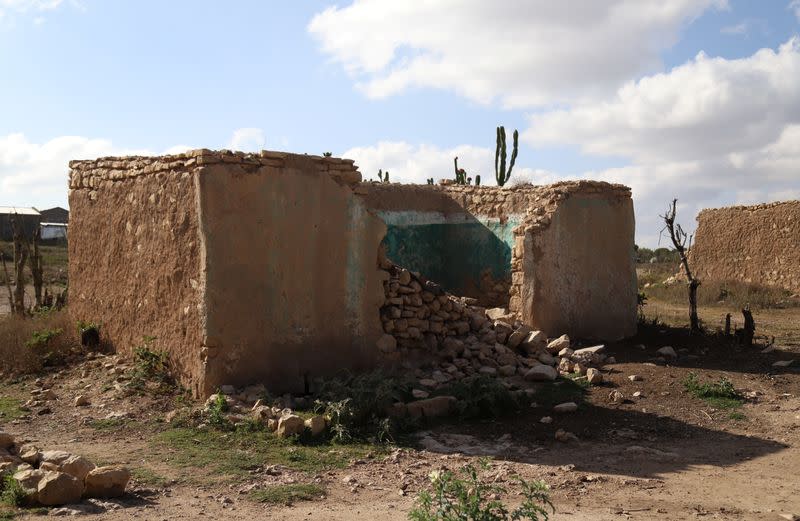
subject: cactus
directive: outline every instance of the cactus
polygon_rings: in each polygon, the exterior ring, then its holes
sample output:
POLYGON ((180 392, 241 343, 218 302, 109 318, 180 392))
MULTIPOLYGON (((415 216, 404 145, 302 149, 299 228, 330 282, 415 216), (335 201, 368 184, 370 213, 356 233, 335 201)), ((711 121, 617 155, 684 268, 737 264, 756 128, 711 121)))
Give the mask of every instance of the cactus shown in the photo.
POLYGON ((455 180, 456 184, 460 184, 464 185, 467 184, 467 173, 463 168, 459 169, 457 161, 459 157, 455 156, 454 160, 455 180))
POLYGON ((434 179, 432 178, 428 178, 427 180, 427 184, 429 185, 433 185, 434 183, 434 179))
POLYGON ((481 178, 479 174, 475 176, 475 186, 479 186, 480 184, 481 178))
POLYGON ((382 169, 379 169, 378 176, 380 180, 380 182, 385 183, 389 183, 389 171, 383 172, 382 169))
POLYGON ((506 135, 504 126, 499 126, 497 129, 496 152, 495 159, 495 169, 497 185, 502 187, 509 179, 514 166, 518 151, 518 132, 515 128, 513 135, 513 147, 511 159, 506 171, 506 160, 507 156, 506 149, 506 135))
POLYGON ((332 152, 323 152, 323 157, 329 158, 332 157, 332 152))

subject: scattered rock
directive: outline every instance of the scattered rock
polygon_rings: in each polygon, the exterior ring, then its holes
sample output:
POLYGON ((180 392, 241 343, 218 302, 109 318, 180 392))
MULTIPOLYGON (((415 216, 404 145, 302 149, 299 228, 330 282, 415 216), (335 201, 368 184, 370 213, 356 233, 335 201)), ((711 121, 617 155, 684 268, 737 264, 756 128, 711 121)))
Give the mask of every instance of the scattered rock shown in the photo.
POLYGON ((614 390, 609 394, 609 398, 612 402, 617 403, 622 403, 626 400, 625 399, 624 395, 619 391, 618 390, 614 390))
POLYGON ((416 399, 424 399, 429 397, 429 392, 419 389, 413 389, 412 392, 412 396, 416 399))
POLYGON ((432 418, 446 416, 452 411, 457 401, 456 397, 450 396, 437 396, 435 397, 411 402, 406 404, 408 415, 413 418, 432 418))
POLYGON ((557 413, 569 413, 577 411, 578 405, 574 402, 565 402, 554 406, 553 411, 557 413))
POLYGON ((551 341, 547 345, 547 350, 551 353, 559 353, 564 349, 569 348, 571 344, 570 339, 568 335, 565 334, 551 341))
POLYGON ((276 433, 280 437, 287 437, 302 434, 305 427, 304 421, 301 417, 294 414, 283 415, 278 421, 276 433))
POLYGON ((56 506, 80 502, 83 491, 83 485, 82 481, 73 476, 63 472, 46 472, 37 485, 37 502, 42 505, 47 506, 56 506))
POLYGON ((545 416, 540 419, 540 423, 545 424, 550 424, 553 422, 553 418, 549 416, 545 416))
POLYGON ((633 382, 640 381, 644 380, 643 379, 640 375, 633 374, 635 375, 632 375, 628 376, 628 379, 633 382))
POLYGON ((526 372, 524 378, 529 381, 552 381, 556 379, 559 373, 551 366, 542 364, 533 367, 526 372))
POLYGON ((84 395, 79 395, 74 398, 73 404, 75 407, 79 407, 88 406, 89 402, 88 398, 84 395))
POLYGON ((95 465, 83 456, 76 455, 72 455, 60 465, 60 471, 68 474, 83 482, 85 478, 91 470, 95 469, 97 465, 95 465))
POLYGON ((603 375, 598 369, 594 368, 588 368, 586 371, 586 375, 588 383, 595 385, 603 382, 603 375))
POLYGON ((635 391, 632 396, 635 398, 641 398, 644 396, 642 392, 640 391, 635 391))
POLYGON ((99 498, 108 498, 121 496, 125 493, 125 489, 131 477, 131 473, 127 468, 119 466, 108 466, 96 468, 89 472, 85 479, 85 488, 87 496, 99 498))
POLYGON ((772 364, 772 367, 779 368, 786 368, 792 366, 794 362, 794 360, 783 360, 781 361, 777 361, 772 364))
POLYGON ((555 434, 555 439, 560 442, 564 442, 565 443, 575 441, 579 441, 577 436, 570 432, 566 431, 562 429, 558 429, 555 434))
POLYGON ((313 436, 317 436, 321 434, 325 431, 326 425, 325 418, 321 414, 305 420, 304 424, 310 431, 313 436))
POLYGON ((676 359, 677 358, 677 354, 674 349, 670 346, 665 346, 657 350, 657 354, 658 354, 666 358, 672 359, 676 359))

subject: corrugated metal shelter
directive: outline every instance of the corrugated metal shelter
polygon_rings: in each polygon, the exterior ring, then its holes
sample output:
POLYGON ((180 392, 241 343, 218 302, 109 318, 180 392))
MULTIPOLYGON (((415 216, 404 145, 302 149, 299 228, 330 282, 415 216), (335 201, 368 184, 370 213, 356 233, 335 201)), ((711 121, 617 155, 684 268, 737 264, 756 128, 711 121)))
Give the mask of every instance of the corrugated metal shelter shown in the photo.
POLYGON ((40 237, 42 241, 53 241, 55 242, 67 240, 67 233, 68 225, 64 223, 58 223, 42 222, 40 225, 41 233, 40 237))
POLYGON ((26 207, 0 206, 0 240, 7 241, 13 240, 13 234, 12 221, 16 220, 17 225, 21 226, 24 234, 28 240, 32 240, 35 233, 39 228, 41 220, 41 214, 34 208, 26 207))

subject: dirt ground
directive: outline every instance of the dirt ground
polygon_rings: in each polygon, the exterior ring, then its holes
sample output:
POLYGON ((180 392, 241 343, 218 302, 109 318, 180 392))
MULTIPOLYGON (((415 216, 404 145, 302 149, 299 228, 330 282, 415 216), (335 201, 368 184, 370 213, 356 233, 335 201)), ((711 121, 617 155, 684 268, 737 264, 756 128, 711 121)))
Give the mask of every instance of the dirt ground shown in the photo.
MULTIPOLYGON (((776 337, 773 351, 764 354, 761 349, 741 350, 707 337, 689 337, 685 330, 663 326, 648 327, 635 339, 608 346, 617 363, 604 366, 605 384, 590 387, 578 412, 559 416, 537 406, 510 418, 465 424, 446 423, 432 427, 402 446, 377 447, 336 467, 302 471, 264 461, 237 476, 218 479, 212 469, 216 454, 210 454, 204 465, 184 461, 180 448, 153 441, 171 430, 162 420, 175 402, 149 397, 115 397, 107 368, 85 362, 41 377, 59 395, 49 414, 32 413, 13 420, 0 417, 2 428, 45 449, 60 449, 86 455, 100 464, 123 463, 135 471, 128 496, 104 504, 102 514, 86 515, 86 519, 231 519, 406 519, 418 491, 427 486, 427 476, 432 470, 458 467, 486 456, 491 458, 485 477, 513 489, 513 475, 544 480, 550 485, 556 512, 550 519, 593 520, 646 519, 710 519, 781 520, 800 512, 800 308, 756 312, 757 333, 776 337), (691 371, 707 382, 724 376, 749 398, 739 409, 717 409, 684 391, 683 381, 691 371), (256 503, 248 492, 266 484, 292 484, 301 481, 325 486, 324 497, 284 505, 256 503), (681 355, 677 363, 665 365, 653 363, 657 348, 671 344, 681 355), (557 428, 574 433, 579 441, 563 443, 553 439, 557 428), (89 396, 91 407, 74 408, 70 401, 78 393, 89 396), (608 398, 612 389, 621 391, 627 400, 619 405, 608 398), (131 420, 119 421, 100 420, 112 413, 124 413, 131 420), (796 360, 789 368, 774 368, 777 360, 796 360), (542 416, 553 416, 552 424, 540 423, 542 416), (642 376, 641 382, 628 380, 633 374, 642 376)), ((33 377, 2 384, 2 398, 27 400, 35 384, 33 377)), ((650 303, 649 312, 673 324, 683 321, 684 310, 674 305, 650 303)), ((702 318, 713 327, 728 309, 702 309, 702 318)), ((507 499, 512 503, 521 499, 512 492, 507 499)), ((36 519, 39 514, 24 514, 22 519, 36 519)), ((336 452, 336 446, 320 450, 336 452)))

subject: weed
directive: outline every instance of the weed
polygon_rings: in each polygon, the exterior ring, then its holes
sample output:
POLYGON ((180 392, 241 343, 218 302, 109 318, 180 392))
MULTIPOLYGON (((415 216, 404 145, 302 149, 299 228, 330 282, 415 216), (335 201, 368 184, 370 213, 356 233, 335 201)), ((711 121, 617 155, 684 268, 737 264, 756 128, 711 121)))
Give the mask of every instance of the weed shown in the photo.
POLYGON ((0 418, 7 420, 13 420, 25 415, 24 411, 20 409, 21 402, 17 399, 5 396, 0 396, 0 418))
POLYGON ((503 385, 497 379, 482 375, 451 383, 436 392, 437 394, 453 396, 457 398, 457 406, 459 414, 462 419, 470 419, 501 416, 518 410, 530 402, 524 398, 517 398, 503 385))
POLYGON ((739 411, 732 411, 734 412, 730 412, 728 416, 730 420, 739 421, 746 421, 747 419, 746 415, 743 413, 739 411))
POLYGON ((143 467, 133 468, 131 473, 134 480, 140 483, 151 486, 159 487, 163 487, 170 483, 168 479, 156 473, 151 469, 143 467))
MULTIPOLYGON (((549 499, 548 488, 544 482, 539 481, 531 482, 518 478, 525 499, 520 507, 512 511, 498 499, 493 499, 498 495, 507 493, 506 489, 498 485, 485 483, 478 476, 478 469, 470 464, 462 468, 460 477, 450 471, 435 471, 430 474, 431 491, 424 491, 419 494, 415 508, 409 514, 409 519, 416 521, 476 521, 529 520, 536 521, 540 519, 547 520, 549 516, 547 506, 554 512, 554 508, 549 499)), ((488 465, 484 462, 480 462, 484 469, 488 465)))
POLYGON ((159 394, 167 394, 173 392, 176 386, 169 367, 168 355, 165 351, 155 350, 151 346, 156 337, 144 336, 142 345, 134 348, 134 368, 130 383, 130 387, 141 392, 149 390, 159 394))
POLYGON ((364 458, 369 452, 376 453, 376 447, 364 444, 332 445, 328 443, 320 443, 316 445, 294 445, 291 440, 279 438, 264 429, 254 432, 241 429, 225 432, 212 429, 177 428, 165 431, 156 436, 154 441, 156 445, 169 448, 171 465, 180 468, 203 468, 206 476, 216 476, 217 478, 246 476, 250 470, 266 465, 280 464, 295 470, 307 472, 317 472, 334 468, 345 468, 351 460, 364 458))
POLYGON ((711 406, 718 409, 727 409, 739 407, 743 404, 743 397, 734 387, 732 383, 725 377, 720 378, 719 382, 707 383, 700 383, 695 373, 689 373, 683 382, 684 387, 687 392, 692 395, 707 402, 711 406))
POLYGON ((38 331, 34 331, 29 340, 25 343, 26 347, 34 349, 45 348, 51 340, 55 338, 64 331, 60 328, 55 329, 49 329, 38 331))
POLYGON ((331 418, 330 428, 334 441, 347 442, 357 439, 375 438, 384 441, 391 440, 394 434, 402 429, 398 423, 388 419, 387 411, 394 402, 410 400, 410 383, 390 377, 379 371, 347 376, 321 382, 315 409, 331 418))
POLYGON ((219 390, 214 396, 212 403, 208 406, 208 423, 218 429, 227 430, 232 426, 225 415, 229 408, 224 394, 222 394, 219 390))
POLYGON ((0 316, 0 359, 4 370, 18 374, 36 373, 46 366, 60 364, 72 350, 78 346, 77 338, 70 326, 70 319, 65 309, 29 317, 14 315, 0 316))
POLYGON ((10 475, 5 475, 2 480, 2 490, 0 493, 0 503, 14 507, 19 507, 24 505, 27 497, 27 495, 24 489, 20 483, 10 475))
POLYGON ((263 489, 253 491, 250 495, 251 499, 263 503, 279 504, 288 506, 298 501, 305 501, 317 499, 325 495, 326 491, 325 488, 317 484, 289 484, 287 485, 276 485, 268 486, 263 489))
POLYGON ((567 378, 557 380, 551 383, 542 384, 536 391, 533 397, 537 404, 545 408, 550 408, 561 403, 572 401, 580 405, 584 398, 584 394, 589 386, 587 379, 578 379, 573 375, 568 375, 567 378))

